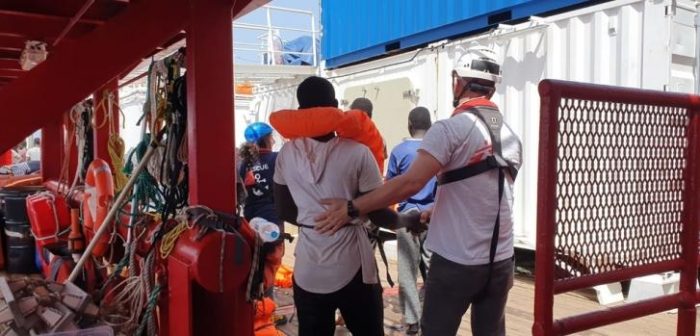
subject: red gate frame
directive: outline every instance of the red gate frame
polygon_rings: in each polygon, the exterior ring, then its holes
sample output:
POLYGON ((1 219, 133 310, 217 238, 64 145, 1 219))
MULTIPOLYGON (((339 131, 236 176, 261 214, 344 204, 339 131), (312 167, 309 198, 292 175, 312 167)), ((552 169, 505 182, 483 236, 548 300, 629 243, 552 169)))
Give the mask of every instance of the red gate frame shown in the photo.
POLYGON ((532 333, 537 336, 564 335, 662 312, 678 308, 677 335, 690 336, 696 333, 696 303, 700 303, 700 292, 695 291, 700 262, 698 244, 698 224, 700 220, 700 96, 693 95, 552 80, 543 80, 538 87, 541 98, 539 165, 538 179, 537 238, 535 281, 535 317, 532 333), (681 258, 621 269, 583 277, 576 277, 560 280, 555 280, 555 239, 556 231, 555 212, 557 208, 556 186, 557 182, 552 176, 556 176, 558 120, 559 107, 562 98, 602 101, 616 103, 653 105, 684 108, 689 112, 687 159, 687 165, 684 173, 685 189, 683 198, 682 233, 678 244, 682 245, 681 258), (667 271, 680 271, 681 275, 679 293, 553 320, 554 296, 566 292, 667 271))

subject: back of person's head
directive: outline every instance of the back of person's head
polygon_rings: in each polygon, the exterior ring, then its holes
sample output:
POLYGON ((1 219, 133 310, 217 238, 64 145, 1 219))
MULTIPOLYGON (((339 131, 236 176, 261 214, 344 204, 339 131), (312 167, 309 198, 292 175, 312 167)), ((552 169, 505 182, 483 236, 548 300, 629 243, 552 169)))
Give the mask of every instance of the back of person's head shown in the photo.
POLYGON ((371 120, 372 117, 373 109, 373 105, 371 101, 368 98, 360 97, 354 100, 350 106, 351 111, 352 110, 360 110, 366 113, 371 120))
POLYGON ((338 107, 338 102, 335 96, 335 91, 331 83, 327 80, 323 78, 315 76, 312 76, 305 79, 297 88, 297 98, 299 105, 299 109, 303 109, 317 107, 338 107))
POLYGON ((432 124, 429 110, 424 107, 420 106, 410 110, 408 118, 409 128, 415 131, 419 130, 426 131, 430 128, 432 124))

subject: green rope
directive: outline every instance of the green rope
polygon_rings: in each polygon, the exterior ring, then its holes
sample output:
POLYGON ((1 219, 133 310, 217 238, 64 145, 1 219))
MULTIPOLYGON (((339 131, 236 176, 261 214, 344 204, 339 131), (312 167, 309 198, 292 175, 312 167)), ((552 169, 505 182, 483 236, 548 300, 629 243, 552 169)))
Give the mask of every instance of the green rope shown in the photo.
MULTIPOLYGON (((143 170, 136 178, 135 186, 137 204, 143 204, 146 210, 154 210, 158 212, 161 212, 165 206, 161 189, 157 181, 147 170, 143 170)), ((124 172, 130 176, 134 169, 135 169, 133 157, 136 156, 137 162, 140 162, 143 158, 147 149, 151 142, 151 138, 149 134, 145 134, 143 139, 131 153, 130 153, 124 168, 124 172)))
POLYGON ((133 334, 138 336, 142 334, 148 323, 148 320, 153 318, 153 312, 158 303, 158 299, 160 295, 161 289, 162 288, 160 284, 156 284, 150 294, 148 300, 147 307, 142 319, 136 332, 137 333, 133 334))

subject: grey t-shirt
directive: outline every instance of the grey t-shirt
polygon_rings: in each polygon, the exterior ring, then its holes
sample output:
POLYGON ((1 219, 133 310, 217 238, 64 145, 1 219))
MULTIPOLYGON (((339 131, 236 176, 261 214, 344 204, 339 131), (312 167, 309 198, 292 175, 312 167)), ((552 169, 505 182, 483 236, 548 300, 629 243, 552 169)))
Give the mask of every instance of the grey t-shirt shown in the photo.
MULTIPOLYGON (((494 170, 463 180, 439 186, 426 242, 426 248, 453 262, 465 265, 477 265, 488 264, 489 260, 490 244, 499 205, 498 200, 498 172, 494 170)), ((442 166, 441 173, 481 161, 486 156, 492 153, 490 136, 484 124, 470 113, 461 113, 450 118, 436 122, 425 135, 420 149, 434 157, 442 166)), ((505 260, 513 256, 513 179, 507 174, 503 198, 500 204, 500 227, 499 238, 495 261, 505 260)), ((522 161, 520 140, 505 123, 501 132, 502 155, 508 160, 515 163, 518 168, 522 161)))
MULTIPOLYGON (((383 181, 375 160, 368 148, 361 144, 345 139, 335 138, 327 142, 321 142, 307 138, 300 138, 286 143, 279 152, 276 162, 274 181, 279 184, 287 185, 298 208, 297 223, 314 226, 316 216, 325 211, 320 201, 326 198, 354 199, 360 193, 368 192, 382 185, 383 181)), ((362 266, 363 279, 364 283, 377 283, 376 266, 371 245, 365 228, 360 225, 348 225, 332 235, 317 233, 314 229, 301 228, 295 252, 295 282, 306 291, 323 294, 335 292, 349 283, 362 266)))

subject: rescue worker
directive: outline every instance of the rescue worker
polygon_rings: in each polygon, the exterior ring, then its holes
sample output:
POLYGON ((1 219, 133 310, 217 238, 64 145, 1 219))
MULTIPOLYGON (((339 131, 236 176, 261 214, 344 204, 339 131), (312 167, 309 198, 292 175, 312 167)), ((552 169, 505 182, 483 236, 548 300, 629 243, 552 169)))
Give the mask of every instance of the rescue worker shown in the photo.
MULTIPOLYGON (((314 227, 314 218, 325 210, 319 205, 322 199, 330 197, 341 197, 348 198, 369 192, 383 184, 382 178, 373 155, 366 146, 354 141, 338 137, 332 132, 315 138, 302 137, 294 139, 285 144, 279 152, 274 178, 276 208, 283 220, 299 226, 299 235, 295 253, 294 278, 294 299, 298 316, 300 336, 332 336, 335 331, 335 310, 340 310, 348 328, 352 334, 367 336, 383 335, 383 303, 376 264, 366 229, 360 225, 350 225, 334 230, 322 230, 314 227)), ((337 109, 338 104, 333 86, 325 79, 318 77, 309 77, 298 86, 297 95, 300 111, 312 108, 328 108, 329 112, 337 109)), ((371 212, 366 215, 375 223, 396 223, 396 214, 385 207, 371 212)))
MULTIPOLYGON (((241 162, 239 169, 239 175, 243 180, 247 196, 244 202, 244 216, 249 222, 252 218, 260 217, 279 226, 281 237, 285 226, 276 214, 273 193, 273 182, 277 153, 272 151, 275 142, 272 127, 262 122, 256 122, 249 125, 244 131, 244 135, 247 142, 242 145, 239 151, 241 162)), ((275 273, 281 264, 284 251, 284 243, 282 239, 275 242, 264 244, 262 250, 264 257, 264 287, 266 296, 271 297, 273 289, 275 273)))
MULTIPOLYGON (((397 242, 398 264, 399 300, 404 319, 406 335, 416 335, 419 331, 419 321, 421 314, 421 304, 417 287, 417 275, 419 269, 424 279, 430 254, 422 248, 426 236, 426 232, 415 234, 404 228, 396 229, 397 242)), ((410 111, 408 118, 408 129, 410 136, 392 150, 387 171, 386 180, 390 180, 407 172, 416 157, 423 137, 431 126, 430 112, 424 107, 416 107, 410 111)), ((428 210, 433 205, 436 182, 433 178, 417 193, 399 203, 398 208, 399 213, 404 214, 418 213, 428 210)))
POLYGON ((427 282, 421 325, 422 333, 427 336, 440 336, 455 335, 465 312, 471 306, 471 330, 474 335, 505 335, 505 309, 508 293, 513 283, 513 183, 521 162, 521 145, 519 139, 503 121, 497 106, 490 101, 501 78, 500 67, 492 50, 482 47, 468 49, 460 58, 451 74, 455 110, 450 118, 436 122, 426 134, 422 142, 416 159, 407 172, 391 180, 371 193, 352 199, 329 199, 322 202, 328 210, 316 218, 316 227, 322 230, 335 230, 345 225, 354 217, 399 201, 416 193, 434 176, 438 174, 438 187, 433 210, 423 213, 421 222, 431 221, 425 246, 433 252, 427 282))

